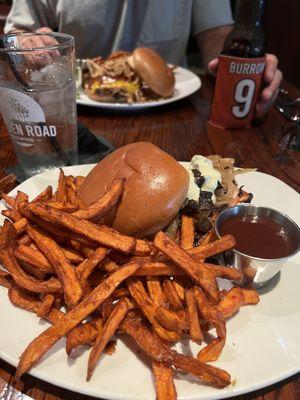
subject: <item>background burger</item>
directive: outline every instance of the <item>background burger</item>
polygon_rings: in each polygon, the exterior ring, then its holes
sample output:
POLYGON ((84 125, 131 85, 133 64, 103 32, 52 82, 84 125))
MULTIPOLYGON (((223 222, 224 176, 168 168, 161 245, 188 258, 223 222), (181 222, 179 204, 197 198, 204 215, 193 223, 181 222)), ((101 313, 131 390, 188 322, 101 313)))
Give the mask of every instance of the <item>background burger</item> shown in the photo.
POLYGON ((86 61, 89 71, 88 78, 84 85, 84 89, 87 95, 94 100, 104 102, 121 102, 125 103, 140 102, 171 97, 174 91, 175 79, 173 69, 168 66, 161 56, 151 49, 147 48, 138 48, 131 53, 125 52, 116 52, 105 58, 100 57, 86 61))

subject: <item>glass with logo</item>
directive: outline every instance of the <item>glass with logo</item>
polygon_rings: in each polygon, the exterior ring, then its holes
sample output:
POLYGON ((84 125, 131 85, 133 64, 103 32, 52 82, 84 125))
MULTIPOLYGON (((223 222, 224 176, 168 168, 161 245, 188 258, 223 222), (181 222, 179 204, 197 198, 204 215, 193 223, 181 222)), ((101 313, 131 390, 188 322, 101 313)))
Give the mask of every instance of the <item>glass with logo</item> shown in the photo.
POLYGON ((0 37, 0 110, 16 152, 17 157, 27 176, 31 176, 44 171, 58 167, 77 164, 77 125, 75 79, 75 67, 74 38, 68 34, 52 33, 29 33, 9 34, 0 37))

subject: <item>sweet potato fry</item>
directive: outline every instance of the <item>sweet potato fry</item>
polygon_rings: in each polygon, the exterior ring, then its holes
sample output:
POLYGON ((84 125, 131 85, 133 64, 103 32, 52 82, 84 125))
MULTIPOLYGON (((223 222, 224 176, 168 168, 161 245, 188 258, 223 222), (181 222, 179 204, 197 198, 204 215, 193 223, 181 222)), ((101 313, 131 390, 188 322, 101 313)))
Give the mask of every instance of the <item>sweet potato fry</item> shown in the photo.
POLYGON ((49 185, 30 202, 42 202, 47 201, 51 199, 53 193, 52 186, 49 185))
POLYGON ((15 209, 8 209, 6 210, 2 210, 1 213, 4 216, 8 218, 13 222, 16 222, 22 219, 22 215, 15 209))
POLYGON ((34 266, 29 263, 24 261, 20 261, 19 264, 22 269, 27 273, 32 276, 37 278, 40 280, 44 280, 45 278, 45 272, 44 272, 40 269, 34 266))
POLYGON ((167 366, 165 363, 152 360, 152 369, 155 379, 155 384, 157 396, 157 400, 177 400, 177 395, 176 390, 173 378, 173 372, 172 367, 167 366))
POLYGON ((135 302, 137 303, 141 310, 152 325, 155 331, 159 337, 166 341, 172 342, 180 340, 180 336, 177 332, 166 330, 160 325, 155 317, 156 307, 152 302, 149 297, 141 281, 131 279, 127 281, 127 285, 130 293, 135 302))
POLYGON ((185 288, 183 284, 180 279, 180 277, 175 277, 174 279, 173 277, 172 283, 181 301, 184 301, 185 297, 185 288))
POLYGON ((65 202, 64 203, 60 202, 49 202, 48 205, 53 208, 67 213, 73 213, 77 210, 77 206, 73 204, 65 202))
POLYGON ((158 321, 165 329, 181 333, 183 330, 187 329, 187 324, 185 312, 184 310, 177 311, 175 312, 167 309, 161 306, 158 306, 155 311, 155 317, 158 321))
POLYGON ((0 269, 0 285, 6 287, 6 288, 10 288, 11 287, 13 283, 13 279, 10 274, 0 269))
POLYGON ((151 250, 151 248, 149 244, 146 240, 136 239, 136 244, 133 253, 136 256, 144 256, 144 257, 150 254, 151 250))
POLYGON ((217 311, 218 310, 221 315, 222 313, 223 318, 228 318, 230 317, 241 308, 244 304, 244 296, 241 288, 235 287, 233 287, 233 288, 229 290, 221 300, 217 307, 217 311))
POLYGON ((7 270, 11 275, 16 283, 21 287, 33 292, 40 293, 50 293, 61 292, 62 288, 61 284, 58 279, 52 278, 45 281, 41 281, 34 278, 25 273, 18 264, 13 252, 13 247, 9 246, 0 250, 0 259, 2 263, 7 270))
POLYGON ((95 219, 100 219, 110 211, 117 203, 124 190, 124 183, 125 179, 116 179, 113 183, 112 187, 99 199, 88 207, 84 209, 81 209, 73 213, 73 215, 80 219, 88 219, 86 220, 95 219))
POLYGON ((3 192, 0 193, 0 198, 3 199, 8 206, 13 209, 16 209, 16 199, 11 196, 10 196, 3 192))
POLYGON ((169 304, 174 310, 178 310, 183 309, 183 305, 181 300, 173 284, 173 282, 168 279, 164 279, 162 283, 163 291, 164 295, 166 298, 169 304))
POLYGON ((9 220, 5 219, 0 231, 0 250, 3 248, 8 246, 15 238, 17 233, 15 228, 14 227, 14 226, 9 220))
POLYGON ((202 246, 201 245, 188 250, 188 253, 194 258, 198 260, 204 259, 220 253, 233 247, 236 243, 234 238, 232 235, 228 234, 210 243, 206 244, 202 246))
POLYGON ((44 294, 42 298, 40 303, 36 311, 37 316, 41 317, 42 318, 46 316, 49 312, 51 309, 54 303, 55 299, 55 295, 51 294, 44 294))
POLYGON ((70 262, 71 263, 76 265, 81 263, 84 259, 82 255, 77 252, 78 251, 68 248, 62 248, 62 250, 65 256, 70 262))
POLYGON ((20 202, 28 202, 29 200, 28 195, 25 193, 19 190, 17 191, 16 200, 17 205, 20 202))
POLYGON ((105 257, 107 253, 107 249, 100 247, 98 247, 94 252, 92 256, 88 259, 86 263, 82 264, 79 265, 76 270, 77 273, 81 282, 83 283, 87 280, 89 276, 93 271, 105 257))
POLYGON ((13 284, 9 289, 8 292, 8 296, 12 304, 19 308, 35 313, 39 307, 40 301, 34 296, 29 292, 13 284))
POLYGON ((83 176, 76 176, 75 180, 75 184, 77 189, 78 191, 78 189, 83 183, 85 179, 85 177, 83 176))
POLYGON ((251 289, 244 288, 240 289, 242 290, 244 298, 244 305, 253 305, 258 304, 260 300, 257 292, 255 289, 251 289))
POLYGON ((54 325, 55 324, 60 320, 64 318, 66 314, 60 310, 58 309, 52 308, 49 313, 45 316, 45 319, 49 321, 50 323, 54 325))
POLYGON ((136 342, 145 352, 149 356, 154 360, 165 363, 170 366, 172 365, 176 368, 192 374, 204 382, 216 387, 222 388, 229 385, 231 380, 230 376, 227 372, 216 367, 211 366, 191 357, 184 356, 171 349, 146 327, 141 321, 139 315, 132 310, 124 319, 120 327, 136 341, 136 342))
POLYGON ((66 351, 69 356, 77 347, 83 345, 88 345, 86 344, 92 345, 98 335, 100 335, 103 329, 103 322, 101 318, 96 318, 92 320, 83 324, 78 325, 72 330, 71 330, 67 336, 66 345, 66 351))
POLYGON ((196 342, 197 343, 201 343, 203 339, 203 334, 200 325, 199 317, 193 288, 190 288, 185 291, 185 297, 187 308, 187 312, 189 324, 189 333, 192 341, 196 342))
POLYGON ((90 353, 88 361, 88 367, 87 376, 86 380, 89 381, 91 378, 94 371, 99 358, 105 347, 118 328, 121 322, 130 308, 130 306, 126 298, 122 298, 116 305, 113 310, 110 316, 105 323, 103 330, 97 337, 90 353))
POLYGON ((113 292, 119 284, 135 272, 139 268, 140 264, 139 262, 132 262, 122 267, 111 275, 90 293, 76 306, 62 318, 32 341, 22 354, 19 363, 16 374, 17 380, 25 373, 30 370, 55 343, 62 337, 74 328, 101 305, 113 292))
POLYGON ((157 233, 154 240, 154 246, 164 253, 166 255, 177 265, 184 270, 187 274, 191 276, 194 281, 200 285, 205 291, 214 301, 218 301, 219 295, 216 280, 214 276, 207 269, 203 268, 202 263, 196 261, 184 250, 179 247, 173 240, 168 237, 162 232, 157 233))
POLYGON ((15 222, 14 223, 14 227, 16 230, 17 234, 20 234, 25 231, 26 227, 28 222, 26 218, 21 218, 21 219, 15 222))
POLYGON ((207 362, 214 361, 218 359, 222 351, 225 344, 226 336, 226 326, 225 321, 218 309, 208 301, 205 295, 199 287, 194 287, 194 294, 198 308, 199 313, 202 315, 204 319, 213 325, 216 329, 218 337, 205 347, 198 352, 197 358, 203 362, 207 362))
POLYGON ((97 242, 101 245, 110 247, 125 253, 130 253, 135 247, 136 242, 134 238, 122 235, 111 229, 108 229, 104 226, 98 226, 86 220, 81 220, 74 216, 52 208, 46 205, 36 204, 30 204, 29 209, 35 214, 45 218, 49 221, 55 223, 83 236, 93 241, 97 242))
POLYGON ((24 232, 24 235, 19 238, 18 237, 17 243, 21 245, 21 244, 24 245, 29 246, 32 242, 31 238, 27 235, 28 234, 24 232))
POLYGON ((48 261, 43 254, 39 251, 35 250, 28 246, 23 245, 19 245, 19 246, 15 248, 14 253, 17 259, 23 262, 25 262, 29 263, 37 268, 38 268, 45 273, 53 273, 54 271, 52 267, 48 261))
POLYGON ((211 264, 207 263, 203 263, 204 267, 205 268, 211 272, 217 277, 224 278, 237 282, 241 281, 243 277, 243 275, 241 271, 235 268, 231 267, 227 267, 220 265, 211 264))
POLYGON ((149 261, 142 266, 141 267, 135 274, 135 276, 175 276, 186 275, 186 273, 180 268, 174 265, 169 265, 164 263, 158 262, 153 262, 149 261))
POLYGON ((63 288, 64 296, 66 303, 70 307, 75 306, 80 300, 83 294, 82 288, 79 280, 75 270, 71 265, 65 256, 62 250, 58 244, 48 236, 38 229, 28 225, 27 228, 27 232, 32 239, 48 260, 54 270, 59 278, 63 288))
POLYGON ((186 215, 182 215, 181 224, 180 242, 180 246, 184 249, 188 249, 193 248, 194 244, 194 226, 193 217, 190 217, 186 215))
POLYGON ((56 201, 63 203, 65 202, 66 198, 66 177, 62 169, 60 169, 57 191, 56 190, 55 197, 56 201))
POLYGON ((69 202, 71 204, 76 205, 76 191, 75 178, 72 176, 67 176, 66 181, 66 186, 67 202, 69 202))
POLYGON ((146 281, 147 285, 148 292, 151 299, 155 306, 164 306, 164 308, 167 304, 167 302, 162 290, 161 285, 159 278, 155 277, 150 277, 148 276, 146 281))

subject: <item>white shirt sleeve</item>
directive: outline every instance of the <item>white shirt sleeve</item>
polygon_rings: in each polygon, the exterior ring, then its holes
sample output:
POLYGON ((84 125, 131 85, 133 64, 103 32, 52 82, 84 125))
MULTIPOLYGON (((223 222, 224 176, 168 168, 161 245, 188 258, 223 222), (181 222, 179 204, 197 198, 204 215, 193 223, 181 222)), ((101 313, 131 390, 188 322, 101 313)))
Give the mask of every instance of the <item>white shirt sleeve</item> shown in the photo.
POLYGON ((233 24, 233 20, 230 3, 230 0, 194 0, 193 4, 192 15, 192 29, 194 34, 210 29, 220 26, 228 25, 233 24))
POLYGON ((7 17, 6 23, 4 28, 4 32, 7 33, 14 29, 22 29, 26 30, 31 31, 35 30, 41 27, 48 27, 53 30, 57 29, 57 23, 55 20, 55 14, 54 10, 57 2, 56 0, 47 1, 49 0, 14 0, 11 10, 7 17))

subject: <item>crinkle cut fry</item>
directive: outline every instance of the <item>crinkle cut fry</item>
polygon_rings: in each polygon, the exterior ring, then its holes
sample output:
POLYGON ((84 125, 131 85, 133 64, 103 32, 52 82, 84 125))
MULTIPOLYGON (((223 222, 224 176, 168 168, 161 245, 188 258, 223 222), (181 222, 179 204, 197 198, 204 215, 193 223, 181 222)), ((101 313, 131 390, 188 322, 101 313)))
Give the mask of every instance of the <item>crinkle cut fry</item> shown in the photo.
POLYGON ((184 270, 187 274, 191 276, 193 280, 203 288, 207 294, 213 301, 217 302, 219 299, 218 286, 214 275, 209 271, 203 267, 203 263, 195 261, 187 252, 180 247, 171 239, 167 236, 161 231, 156 234, 154 241, 154 246, 157 248, 170 258, 173 262, 184 270))
POLYGON ((61 319, 42 333, 29 344, 21 356, 16 373, 16 378, 19 379, 22 375, 30 370, 55 343, 67 333, 74 328, 101 305, 113 292, 119 284, 135 272, 139 268, 140 264, 139 262, 132 262, 123 266, 118 270, 110 275, 107 279, 98 286, 91 292, 76 306, 61 319))
POLYGON ((130 311, 121 324, 121 329, 130 335, 145 352, 149 356, 153 359, 159 362, 164 362, 168 366, 172 365, 176 368, 191 373, 197 377, 202 381, 215 387, 222 388, 229 385, 231 379, 229 374, 225 371, 219 368, 211 366, 191 357, 182 355, 171 349, 163 342, 142 323, 140 317, 135 311, 130 311))
POLYGON ((85 220, 81 220, 74 216, 52 208, 46 205, 38 204, 29 204, 29 210, 38 215, 53 223, 55 223, 83 236, 106 247, 113 248, 116 250, 129 254, 135 249, 136 244, 136 240, 131 237, 122 235, 111 229, 108 230, 106 226, 99 226, 85 220))

